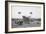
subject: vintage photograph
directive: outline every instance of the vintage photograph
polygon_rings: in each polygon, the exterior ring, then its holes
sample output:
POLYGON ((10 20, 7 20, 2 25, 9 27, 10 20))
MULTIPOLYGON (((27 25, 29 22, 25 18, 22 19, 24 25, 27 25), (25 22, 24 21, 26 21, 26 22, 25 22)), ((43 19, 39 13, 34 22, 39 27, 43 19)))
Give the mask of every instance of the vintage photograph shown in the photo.
POLYGON ((5 31, 8 32, 23 32, 32 31, 30 32, 37 31, 44 31, 45 30, 44 27, 45 29, 44 25, 45 27, 44 23, 45 24, 44 20, 45 22, 44 18, 45 14, 44 16, 45 12, 45 6, 44 8, 45 4, 44 3, 36 2, 28 2, 16 1, 6 1, 5 4, 5 31))
POLYGON ((11 13, 12 11, 11 15, 12 19, 11 17, 12 23, 12 28, 20 28, 33 27, 40 27, 41 25, 41 7, 39 6, 21 6, 17 5, 19 6, 16 5, 15 6, 11 6, 11 10, 12 8, 11 13))

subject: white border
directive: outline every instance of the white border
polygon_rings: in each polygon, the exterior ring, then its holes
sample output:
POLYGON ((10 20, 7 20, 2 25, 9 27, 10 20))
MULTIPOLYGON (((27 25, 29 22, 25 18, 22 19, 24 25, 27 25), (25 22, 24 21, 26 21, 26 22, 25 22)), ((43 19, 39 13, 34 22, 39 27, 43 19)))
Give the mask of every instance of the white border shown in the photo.
POLYGON ((9 11, 8 18, 8 30, 9 32, 16 31, 21 31, 32 30, 42 30, 43 28, 43 5, 41 4, 30 4, 18 3, 13 3, 9 2, 8 5, 8 13, 9 11), (41 27, 37 27, 27 28, 11 28, 11 5, 17 5, 28 6, 41 6, 41 12, 42 10, 41 15, 41 27))

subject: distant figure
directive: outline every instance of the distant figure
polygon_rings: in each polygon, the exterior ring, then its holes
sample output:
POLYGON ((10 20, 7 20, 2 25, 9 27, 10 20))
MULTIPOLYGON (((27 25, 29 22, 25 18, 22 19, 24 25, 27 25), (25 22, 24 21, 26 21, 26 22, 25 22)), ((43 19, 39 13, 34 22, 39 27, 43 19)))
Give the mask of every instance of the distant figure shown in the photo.
POLYGON ((30 24, 29 21, 30 21, 28 17, 24 16, 23 15, 23 20, 25 24, 30 24))

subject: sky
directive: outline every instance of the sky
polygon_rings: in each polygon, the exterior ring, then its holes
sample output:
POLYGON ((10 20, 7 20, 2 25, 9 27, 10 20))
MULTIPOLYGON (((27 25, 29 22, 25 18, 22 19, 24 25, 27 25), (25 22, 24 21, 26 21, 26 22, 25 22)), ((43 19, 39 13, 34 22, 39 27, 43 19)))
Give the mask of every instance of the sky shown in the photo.
POLYGON ((32 18, 41 18, 41 7, 39 6, 20 6, 14 5, 16 6, 12 6, 11 10, 12 8, 12 18, 22 18, 22 16, 24 16, 32 18), (21 12, 21 14, 18 14, 18 12, 21 12), (32 12, 32 14, 29 13, 32 12))

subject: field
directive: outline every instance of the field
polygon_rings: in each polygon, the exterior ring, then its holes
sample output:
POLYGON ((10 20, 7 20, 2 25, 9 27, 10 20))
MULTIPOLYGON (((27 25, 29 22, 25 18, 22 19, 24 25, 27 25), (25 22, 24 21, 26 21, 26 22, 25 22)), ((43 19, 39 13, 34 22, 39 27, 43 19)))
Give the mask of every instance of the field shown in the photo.
POLYGON ((34 19, 28 19, 30 20, 24 19, 12 19, 12 28, 21 28, 32 27, 40 27, 41 25, 41 19, 36 19, 32 18, 34 19))

